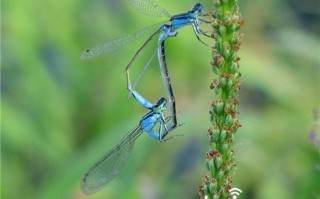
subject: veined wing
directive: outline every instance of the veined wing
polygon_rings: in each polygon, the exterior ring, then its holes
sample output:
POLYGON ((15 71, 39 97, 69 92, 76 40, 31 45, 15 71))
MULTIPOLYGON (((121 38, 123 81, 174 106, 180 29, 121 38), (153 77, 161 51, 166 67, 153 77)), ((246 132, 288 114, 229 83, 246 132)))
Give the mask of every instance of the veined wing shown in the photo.
POLYGON ((152 17, 166 17, 170 18, 171 17, 170 13, 168 13, 165 9, 161 7, 156 3, 152 0, 130 0, 130 1, 135 8, 142 13, 148 15, 152 17))
POLYGON ((140 125, 138 125, 123 138, 121 142, 96 163, 84 176, 81 182, 81 186, 83 190, 86 194, 91 194, 99 190, 116 176, 117 176, 120 171, 127 161, 131 153, 136 139, 140 136, 143 131, 140 125))
POLYGON ((104 54, 110 53, 127 44, 134 41, 143 36, 144 36, 153 30, 157 29, 161 28, 159 27, 164 23, 159 23, 157 24, 156 24, 138 31, 132 34, 129 34, 119 38, 109 41, 105 43, 86 50, 81 54, 80 58, 84 60, 84 59, 88 59, 96 57, 101 55, 104 54))
MULTIPOLYGON (((155 56, 157 51, 157 48, 154 53, 152 55, 147 62, 144 67, 139 74, 139 75, 135 81, 132 87, 133 90, 135 90, 135 89, 142 78, 145 72, 149 66, 150 66, 151 62, 155 56)), ((131 94, 130 92, 129 97, 131 94)))

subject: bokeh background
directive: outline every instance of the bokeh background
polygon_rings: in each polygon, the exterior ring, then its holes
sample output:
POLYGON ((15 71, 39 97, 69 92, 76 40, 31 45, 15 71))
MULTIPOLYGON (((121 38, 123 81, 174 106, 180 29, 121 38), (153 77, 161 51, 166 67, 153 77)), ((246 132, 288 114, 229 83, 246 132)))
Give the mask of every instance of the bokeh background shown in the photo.
MULTIPOLYGON (((79 58, 81 52, 87 48, 165 20, 146 16, 134 9, 128 0, 48 0, 44 1, 36 0, 23 1, 1 0, 1 21, 2 25, 1 46, 1 198, 8 199, 92 199, 113 198, 134 199, 174 199, 178 198, 197 199, 197 189, 206 170, 204 165, 206 152, 208 148, 207 130, 210 126, 209 115, 210 101, 214 96, 209 86, 214 76, 209 65, 211 50, 197 41, 190 26, 180 30, 177 37, 168 39, 166 43, 167 60, 177 103, 179 123, 185 123, 171 134, 183 134, 162 144, 144 134, 138 139, 131 157, 121 173, 101 191, 92 196, 85 196, 80 189, 80 181, 84 173, 138 123, 139 119, 147 112, 132 99, 128 98, 124 68, 146 37, 107 55, 84 61, 79 58)), ((245 25, 241 31, 244 35, 242 47, 239 52, 242 77, 240 116, 242 126, 236 134, 235 153, 237 168, 234 175, 234 186, 244 191, 238 198, 256 199, 285 198, 320 198, 319 121, 320 29, 319 0, 254 1, 240 0, 240 10, 245 20, 245 25)), ((154 60, 136 89, 152 103, 165 94, 156 60, 154 60)), ((156 2, 173 14, 183 12, 192 7, 195 1, 176 1, 165 0, 156 2)), ((131 72, 136 74, 154 51, 156 44, 152 43, 142 54, 131 72)), ((211 1, 202 0, 206 13, 213 10, 211 1)), ((213 45, 213 40, 203 38, 206 43, 213 45)), ((204 26, 207 31, 211 26, 204 26)))

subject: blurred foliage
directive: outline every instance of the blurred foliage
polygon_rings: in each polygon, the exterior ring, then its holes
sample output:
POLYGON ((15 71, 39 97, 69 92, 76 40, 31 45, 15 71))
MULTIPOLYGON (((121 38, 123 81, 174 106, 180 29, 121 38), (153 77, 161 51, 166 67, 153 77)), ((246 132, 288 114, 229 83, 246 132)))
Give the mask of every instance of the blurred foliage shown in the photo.
MULTIPOLYGON (((134 127, 145 112, 135 101, 127 96, 124 68, 137 48, 142 44, 143 39, 118 50, 114 53, 91 60, 81 61, 79 57, 82 51, 89 47, 164 20, 145 16, 138 12, 126 0, 58 1, 53 0, 41 1, 37 0, 19 1, 2 0, 1 5, 2 37, 1 42, 1 106, 2 116, 1 125, 1 198, 7 199, 22 198, 30 199, 133 198, 197 198, 197 188, 205 171, 204 160, 207 143, 206 135, 209 124, 209 85, 213 77, 209 63, 211 50, 197 41, 190 27, 182 29, 176 39, 167 40, 167 58, 179 112, 179 122, 186 123, 172 133, 185 135, 161 144, 144 135, 137 141, 133 154, 121 174, 100 192, 90 197, 83 195, 79 186, 82 176, 90 166, 117 143, 126 133, 134 127)), ((240 51, 242 77, 240 119, 243 126, 236 135, 236 169, 234 186, 244 190, 240 198, 319 198, 319 173, 314 166, 320 162, 319 152, 309 139, 309 133, 313 124, 313 110, 319 107, 320 43, 319 0, 302 1, 248 1, 239 1, 241 12, 245 20, 243 45, 240 51)), ((153 102, 164 94, 157 64, 155 59, 137 89, 148 99, 153 102)), ((190 1, 182 3, 165 0, 158 3, 172 13, 184 12, 196 2, 190 1)), ((154 44, 140 56, 135 69, 144 64, 153 51, 154 44)), ((213 9, 210 1, 203 0, 207 12, 213 9)), ((211 45, 213 40, 204 38, 211 45)))

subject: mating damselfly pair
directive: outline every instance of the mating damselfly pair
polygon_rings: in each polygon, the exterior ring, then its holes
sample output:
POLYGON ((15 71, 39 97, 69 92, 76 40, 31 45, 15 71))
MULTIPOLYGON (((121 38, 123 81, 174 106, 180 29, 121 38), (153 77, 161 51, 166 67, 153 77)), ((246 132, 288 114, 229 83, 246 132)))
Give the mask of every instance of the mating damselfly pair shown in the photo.
MULTIPOLYGON (((127 85, 127 89, 137 102, 150 111, 140 119, 139 124, 124 137, 118 145, 117 145, 97 162, 84 176, 81 183, 82 188, 85 193, 90 194, 95 193, 115 177, 126 163, 132 151, 136 139, 145 131, 153 138, 162 142, 168 133, 177 127, 176 107, 174 94, 171 84, 165 57, 165 50, 164 43, 167 38, 176 36, 178 29, 191 24, 197 39, 202 43, 205 44, 199 36, 202 35, 209 37, 200 27, 200 24, 209 22, 203 18, 208 15, 203 14, 203 6, 199 3, 195 4, 192 9, 184 13, 175 15, 171 15, 152 0, 130 0, 133 6, 142 13, 155 17, 166 17, 171 18, 166 23, 154 25, 136 32, 100 45, 84 51, 81 55, 81 59, 90 59, 113 51, 153 31, 154 31, 133 56, 126 68, 127 85), (134 90, 135 85, 131 85, 129 72, 132 65, 135 60, 141 52, 156 36, 158 36, 157 49, 157 54, 162 80, 169 99, 168 104, 171 115, 165 118, 163 112, 166 108, 167 104, 167 98, 161 97, 155 105, 151 103, 141 96, 138 92, 134 90), (153 131, 156 124, 160 124, 158 132, 153 131)), ((148 61, 145 67, 149 65, 148 61)))

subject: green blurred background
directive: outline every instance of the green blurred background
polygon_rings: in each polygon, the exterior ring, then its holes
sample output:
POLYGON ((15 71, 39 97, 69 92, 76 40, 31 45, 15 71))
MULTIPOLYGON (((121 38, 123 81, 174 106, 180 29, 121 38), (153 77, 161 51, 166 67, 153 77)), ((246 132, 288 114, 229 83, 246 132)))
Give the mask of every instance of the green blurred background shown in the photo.
MULTIPOLYGON (((207 130, 210 126, 208 113, 213 95, 208 86, 214 77, 209 65, 211 50, 197 41, 190 26, 181 30, 176 38, 170 38, 166 43, 168 64, 177 103, 179 123, 185 123, 171 134, 184 134, 164 143, 160 143, 143 134, 137 141, 133 154, 120 174, 100 192, 92 196, 86 196, 81 192, 80 181, 83 175, 100 157, 114 146, 130 130, 137 124, 141 116, 147 113, 127 94, 124 68, 145 38, 105 56, 85 61, 79 59, 81 52, 87 48, 164 20, 145 16, 135 10, 127 0, 49 0, 43 1, 37 0, 21 1, 3 0, 1 11, 2 30, 1 45, 1 107, 2 111, 1 130, 1 199, 77 199, 128 198, 150 199, 175 198, 196 199, 202 175, 207 174, 204 165, 205 153, 208 148, 207 130)), ((314 113, 319 107, 320 43, 319 0, 255 1, 241 0, 240 10, 245 20, 243 45, 239 53, 242 77, 240 117, 243 126, 236 135, 235 154, 237 166, 234 177, 234 186, 243 190, 239 198, 255 199, 286 198, 320 198, 319 145, 313 144, 319 136, 310 140, 310 132, 317 129, 314 113)), ((153 103, 164 94, 157 64, 155 59, 136 89, 153 103)), ((158 0, 159 4, 174 14, 187 11, 196 1, 185 1, 158 0)), ((137 73, 155 49, 155 42, 138 59, 132 73, 137 73)), ((206 13, 213 10, 211 1, 202 0, 206 13)), ((208 44, 213 45, 213 40, 203 38, 208 44)))

